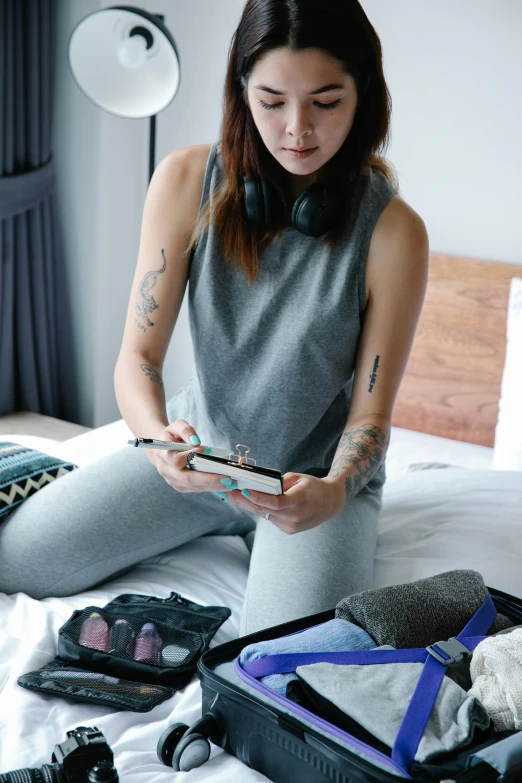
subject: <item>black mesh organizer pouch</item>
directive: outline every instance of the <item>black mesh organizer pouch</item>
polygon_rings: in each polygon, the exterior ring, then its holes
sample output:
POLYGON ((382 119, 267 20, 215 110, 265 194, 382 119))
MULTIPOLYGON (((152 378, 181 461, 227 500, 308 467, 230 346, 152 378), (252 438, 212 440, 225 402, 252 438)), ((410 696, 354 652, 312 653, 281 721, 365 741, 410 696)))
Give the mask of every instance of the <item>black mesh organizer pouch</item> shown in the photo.
POLYGON ((137 682, 75 667, 59 657, 55 657, 46 666, 18 677, 18 684, 25 688, 76 701, 101 704, 121 710, 128 710, 146 713, 162 702, 174 695, 176 689, 163 686, 137 682))
POLYGON ((205 606, 192 602, 173 592, 167 600, 146 595, 122 594, 103 607, 90 606, 75 611, 59 631, 58 656, 41 669, 22 675, 18 680, 20 686, 80 700, 107 704, 123 709, 148 711, 186 685, 196 673, 198 661, 219 628, 230 617, 231 609, 220 606, 205 606), (71 682, 77 678, 81 685, 71 682), (103 677, 94 677, 95 672, 103 677))

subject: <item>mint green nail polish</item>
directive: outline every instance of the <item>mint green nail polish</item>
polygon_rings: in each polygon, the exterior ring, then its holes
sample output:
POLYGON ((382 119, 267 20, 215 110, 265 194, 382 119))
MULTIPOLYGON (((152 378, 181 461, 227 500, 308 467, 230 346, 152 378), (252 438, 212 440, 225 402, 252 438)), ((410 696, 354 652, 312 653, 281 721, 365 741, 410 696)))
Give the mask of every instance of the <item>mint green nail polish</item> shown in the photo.
POLYGON ((248 498, 249 496, 250 498, 250 493, 247 489, 243 489, 241 492, 242 495, 248 498))
POLYGON ((220 483, 229 485, 233 483, 231 479, 227 478, 224 478, 220 480, 220 483))
POLYGON ((191 443, 195 445, 200 445, 201 443, 199 436, 193 435, 189 438, 191 442, 191 443))
POLYGON ((212 453, 212 449, 208 447, 204 450, 205 451, 202 453, 206 454, 210 454, 212 453))

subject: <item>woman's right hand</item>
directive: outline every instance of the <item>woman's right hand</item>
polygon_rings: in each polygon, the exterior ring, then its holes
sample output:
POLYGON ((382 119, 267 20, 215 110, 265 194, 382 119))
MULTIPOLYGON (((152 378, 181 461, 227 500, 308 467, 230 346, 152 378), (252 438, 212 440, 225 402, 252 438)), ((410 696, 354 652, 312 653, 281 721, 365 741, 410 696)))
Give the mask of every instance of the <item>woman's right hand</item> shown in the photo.
MULTIPOLYGON (((214 492, 227 490, 221 479, 230 477, 224 475, 191 470, 187 465, 187 456, 191 452, 203 453, 208 446, 202 445, 192 446, 190 451, 184 451, 180 452, 174 451, 150 449, 145 450, 148 458, 168 484, 179 492, 200 492, 209 491, 214 492)), ((166 427, 150 435, 155 439, 191 444, 190 436, 198 435, 194 428, 186 421, 181 418, 172 422, 166 427)))

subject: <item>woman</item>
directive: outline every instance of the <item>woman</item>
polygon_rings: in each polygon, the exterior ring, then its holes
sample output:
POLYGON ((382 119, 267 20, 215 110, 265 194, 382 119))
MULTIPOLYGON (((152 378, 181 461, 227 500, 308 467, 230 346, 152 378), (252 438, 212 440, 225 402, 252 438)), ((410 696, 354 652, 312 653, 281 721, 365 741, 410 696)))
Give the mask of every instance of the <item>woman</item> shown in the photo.
POLYGON ((135 563, 205 534, 255 533, 247 590, 240 623, 240 635, 332 608, 345 595, 371 587, 377 530, 393 406, 410 351, 425 292, 428 263, 428 239, 423 221, 399 195, 390 168, 377 152, 389 138, 390 100, 383 74, 380 41, 357 0, 248 0, 232 41, 226 78, 223 122, 219 142, 176 150, 159 163, 150 184, 144 209, 139 254, 122 345, 115 372, 115 386, 120 412, 136 436, 196 443, 194 451, 247 444, 258 463, 284 472, 283 496, 225 488, 222 475, 191 472, 186 465, 187 453, 124 449, 63 478, 27 500, 1 526, 0 590, 23 590, 36 597, 76 593, 132 567, 135 563), (167 402, 160 373, 187 284, 196 371, 189 384, 167 402))

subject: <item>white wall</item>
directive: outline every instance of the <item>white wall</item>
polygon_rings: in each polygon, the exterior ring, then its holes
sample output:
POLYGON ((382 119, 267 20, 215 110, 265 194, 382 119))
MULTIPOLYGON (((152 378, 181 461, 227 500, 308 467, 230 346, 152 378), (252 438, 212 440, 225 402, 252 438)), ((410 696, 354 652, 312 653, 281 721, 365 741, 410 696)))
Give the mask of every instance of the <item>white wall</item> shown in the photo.
POLYGON ((506 263, 522 263, 522 242, 520 180, 522 173, 522 101, 522 1, 514 0, 362 0, 362 6, 381 39, 386 75, 393 102, 392 139, 387 155, 396 166, 401 182, 401 195, 423 218, 427 227, 432 251, 506 263))
MULTIPOLYGON (((511 0, 362 0, 362 5, 381 39, 386 75, 393 102, 392 141, 386 153, 399 174, 402 197, 421 215, 427 225, 431 251, 522 264, 522 231, 519 216, 520 196, 522 117, 521 101, 522 51, 519 44, 522 27, 522 2, 511 0)), ((138 248, 141 216, 148 180, 148 120, 128 120, 111 115, 95 107, 76 85, 67 63, 67 44, 74 25, 90 12, 112 5, 106 0, 58 0, 59 14, 57 34, 54 146, 57 203, 60 211, 69 271, 81 389, 77 422, 96 427, 120 417, 113 391, 113 369, 118 353, 138 248)), ((181 61, 181 84, 175 99, 157 118, 157 161, 174 148, 214 141, 219 133, 223 84, 229 44, 244 4, 243 0, 143 0, 140 6, 151 13, 163 14, 176 43, 181 61)), ((165 363, 163 380, 169 397, 192 375, 193 357, 185 298, 165 363)))

